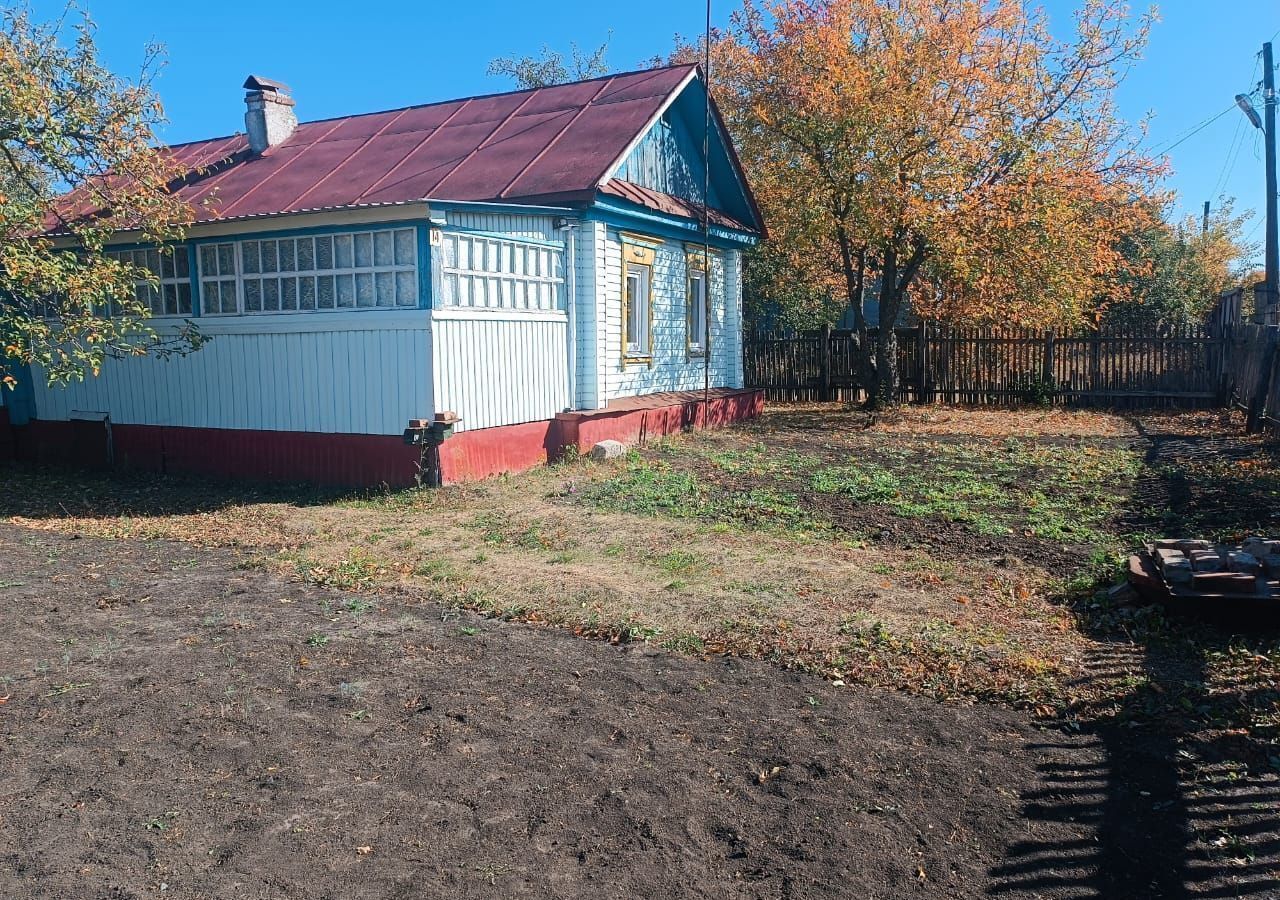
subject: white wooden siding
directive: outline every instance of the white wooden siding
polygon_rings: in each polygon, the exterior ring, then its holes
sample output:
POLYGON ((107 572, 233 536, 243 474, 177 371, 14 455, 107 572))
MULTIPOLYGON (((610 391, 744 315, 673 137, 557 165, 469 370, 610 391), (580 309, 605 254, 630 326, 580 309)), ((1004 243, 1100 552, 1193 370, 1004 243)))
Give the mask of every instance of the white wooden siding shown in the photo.
MULTIPOLYGON (((605 231, 598 254, 597 295, 604 326, 598 330, 598 350, 602 367, 602 400, 607 401, 617 398, 664 391, 697 390, 703 386, 703 358, 687 355, 685 243, 666 241, 656 251, 653 286, 653 364, 622 362, 622 315, 621 244, 616 230, 605 231)), ((740 250, 713 253, 710 386, 715 387, 742 387, 740 250)))
POLYGON ((576 250, 576 305, 575 309, 576 343, 576 409, 591 410, 603 407, 604 365, 604 298, 607 287, 605 265, 606 227, 602 222, 582 221, 578 230, 576 250))
POLYGON ((555 229, 555 221, 553 217, 540 215, 517 215, 501 213, 464 212, 446 209, 445 214, 449 227, 466 230, 508 235, 512 237, 551 242, 559 242, 563 236, 555 229))
POLYGON ((428 311, 405 312, 295 314, 236 321, 201 321, 201 328, 212 339, 194 354, 172 359, 140 358, 107 361, 100 376, 63 388, 49 388, 38 374, 34 379, 38 415, 40 419, 67 420, 73 410, 107 413, 114 423, 215 428, 362 434, 400 434, 410 419, 433 416, 428 311))
POLYGON ((457 430, 468 430, 550 419, 568 407, 567 316, 561 312, 542 313, 492 310, 435 310, 432 318, 435 409, 454 411, 463 418, 457 430))

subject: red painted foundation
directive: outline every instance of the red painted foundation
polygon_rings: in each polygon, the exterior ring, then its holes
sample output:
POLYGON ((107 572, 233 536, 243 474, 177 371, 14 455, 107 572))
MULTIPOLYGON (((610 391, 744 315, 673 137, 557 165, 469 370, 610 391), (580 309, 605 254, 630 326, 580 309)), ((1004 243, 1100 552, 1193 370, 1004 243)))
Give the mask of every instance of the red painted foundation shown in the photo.
MULTIPOLYGON (((229 479, 309 482, 326 485, 407 487, 416 482, 420 452, 397 436, 217 429, 111 424, 109 458, 104 423, 33 420, 26 426, 8 427, 6 415, 0 434, 0 459, 4 458, 3 436, 13 434, 14 456, 29 460, 70 463, 88 467, 203 474, 229 479)), ((442 480, 446 484, 478 480, 505 472, 524 471, 558 457, 568 446, 585 452, 601 440, 612 439, 631 445, 690 428, 717 427, 757 417, 763 409, 763 392, 715 390, 705 404, 699 394, 662 394, 631 398, 604 410, 564 413, 551 420, 461 432, 445 440, 439 457, 442 480)))

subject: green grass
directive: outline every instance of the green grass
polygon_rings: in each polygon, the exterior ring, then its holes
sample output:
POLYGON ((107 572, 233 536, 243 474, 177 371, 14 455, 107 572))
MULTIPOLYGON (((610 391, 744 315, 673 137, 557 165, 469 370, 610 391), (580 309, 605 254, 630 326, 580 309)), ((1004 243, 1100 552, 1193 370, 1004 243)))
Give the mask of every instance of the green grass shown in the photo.
POLYGON ((1031 439, 1008 438, 988 441, 899 440, 891 446, 867 446, 864 452, 818 455, 785 450, 773 452, 760 443, 733 449, 696 442, 666 443, 648 454, 632 454, 621 472, 582 491, 582 498, 597 505, 636 513, 698 519, 716 523, 805 533, 830 532, 836 525, 823 510, 837 496, 860 506, 879 507, 902 518, 942 520, 986 536, 1020 534, 1060 543, 1105 545, 1116 541, 1110 523, 1127 498, 1142 461, 1131 449, 1087 442, 1043 444, 1031 439))

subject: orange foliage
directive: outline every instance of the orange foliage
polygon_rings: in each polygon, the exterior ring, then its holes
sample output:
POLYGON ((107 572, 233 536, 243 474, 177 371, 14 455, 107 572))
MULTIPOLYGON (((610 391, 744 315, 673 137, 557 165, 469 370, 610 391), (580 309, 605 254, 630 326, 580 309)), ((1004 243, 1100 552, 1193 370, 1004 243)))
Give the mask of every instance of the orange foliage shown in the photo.
POLYGON ((1075 36, 1066 42, 1053 38, 1042 15, 1013 0, 747 0, 727 31, 712 37, 714 83, 777 246, 790 262, 789 277, 809 278, 854 301, 859 260, 880 277, 882 317, 891 316, 908 296, 915 311, 931 317, 1046 325, 1080 321, 1125 262, 1118 247, 1122 231, 1147 210, 1163 166, 1137 151, 1137 133, 1116 118, 1111 98, 1121 69, 1144 45, 1151 16, 1130 23, 1119 0, 1086 0, 1076 16, 1075 36))

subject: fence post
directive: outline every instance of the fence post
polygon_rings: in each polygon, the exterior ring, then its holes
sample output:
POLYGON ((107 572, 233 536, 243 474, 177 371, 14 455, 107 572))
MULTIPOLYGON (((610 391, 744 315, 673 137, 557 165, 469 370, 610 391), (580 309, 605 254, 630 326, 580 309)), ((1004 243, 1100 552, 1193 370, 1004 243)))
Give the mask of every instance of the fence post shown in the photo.
POLYGON ((824 325, 821 337, 821 353, 820 357, 822 384, 822 399, 829 402, 833 400, 831 346, 832 326, 828 323, 824 325))
POLYGON ((1051 387, 1056 401, 1057 387, 1054 380, 1055 364, 1055 332, 1050 329, 1045 332, 1042 371, 1041 379, 1045 387, 1051 387))
POLYGON ((928 345, 929 331, 928 324, 922 320, 917 326, 915 339, 917 344, 917 363, 918 367, 916 391, 917 391, 916 402, 922 404, 931 402, 930 392, 931 382, 929 375, 929 360, 928 345))
POLYGON ((1261 430, 1261 420, 1267 412, 1269 393, 1274 374, 1277 352, 1277 326, 1267 326, 1266 347, 1262 364, 1259 369, 1258 379, 1253 396, 1250 402, 1246 423, 1246 432, 1255 433, 1261 430))

